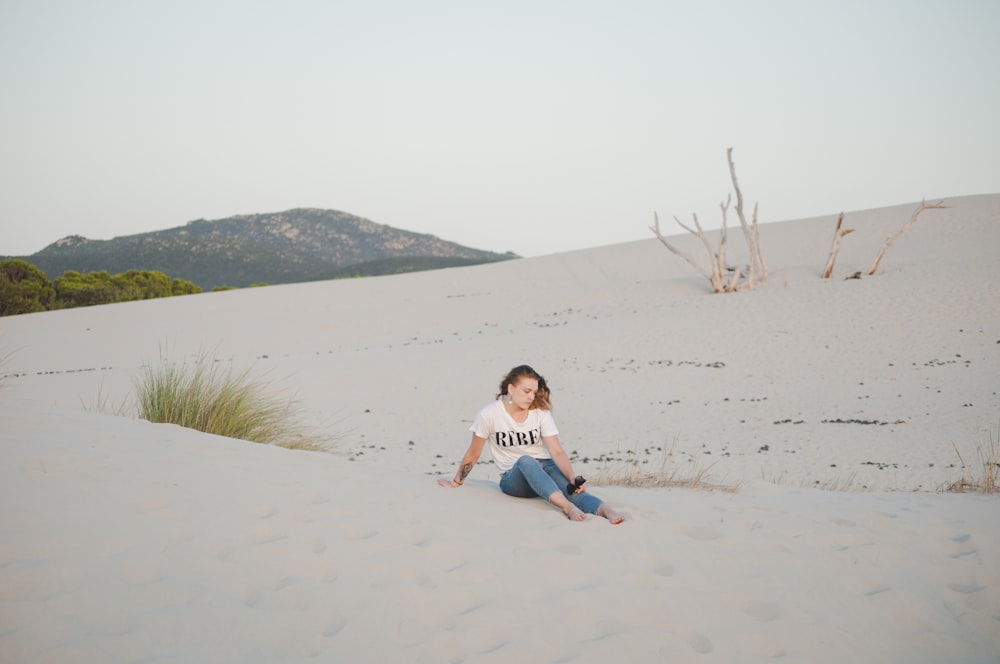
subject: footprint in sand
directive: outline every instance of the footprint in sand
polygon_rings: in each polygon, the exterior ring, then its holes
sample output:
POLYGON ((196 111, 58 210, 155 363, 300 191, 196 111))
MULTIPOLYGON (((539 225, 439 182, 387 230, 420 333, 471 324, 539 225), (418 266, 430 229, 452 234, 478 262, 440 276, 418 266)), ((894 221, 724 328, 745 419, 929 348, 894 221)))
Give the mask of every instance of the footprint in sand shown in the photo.
POLYGON ((170 507, 169 501, 155 498, 151 498, 142 502, 140 507, 144 511, 157 511, 166 509, 170 507))
POLYGON ((748 636, 750 648, 761 658, 774 659, 783 658, 787 656, 787 651, 781 641, 770 635, 762 634, 752 634, 748 636))
POLYGON ((211 556, 220 561, 226 561, 230 560, 235 552, 235 548, 230 543, 211 543, 205 547, 206 552, 211 556))
POLYGON ((333 583, 339 578, 338 567, 336 561, 324 556, 312 556, 300 560, 295 566, 296 572, 309 581, 317 581, 325 583, 333 583))
POLYGON ((703 654, 708 654, 714 649, 714 645, 708 637, 700 633, 695 632, 690 635, 688 639, 689 646, 696 652, 703 654))
POLYGON ((116 576, 130 585, 135 586, 140 586, 155 583, 165 578, 158 566, 146 560, 138 560, 132 559, 121 562, 115 570, 116 576))
POLYGON ((967 556, 974 555, 979 553, 979 548, 972 540, 972 534, 961 534, 951 538, 953 545, 953 551, 950 556, 956 559, 967 556))
POLYGON ((653 573, 659 576, 664 577, 671 577, 675 574, 675 569, 673 565, 669 563, 663 563, 653 568, 653 573))
POLYGON ((831 522, 838 526, 847 527, 854 527, 857 525, 854 521, 844 518, 835 517, 831 519, 831 522))
POLYGON ((851 550, 860 547, 865 547, 874 545, 874 541, 863 533, 846 532, 835 532, 828 535, 819 537, 816 544, 829 546, 831 550, 839 552, 851 550))
POLYGON ((640 571, 647 570, 660 577, 672 577, 675 572, 675 568, 673 564, 662 560, 659 556, 647 551, 638 551, 628 557, 628 567, 636 569, 640 571))
POLYGON ((262 603, 266 608, 274 608, 287 611, 306 611, 313 605, 314 593, 310 583, 303 583, 302 577, 292 576, 283 578, 276 584, 271 592, 261 597, 262 603))
POLYGON ((709 541, 721 538, 723 534, 714 529, 704 526, 694 526, 689 528, 685 531, 688 536, 694 539, 705 541, 709 541))
POLYGON ((318 505, 330 502, 329 498, 323 495, 316 493, 300 493, 295 498, 298 503, 305 505, 318 505))
POLYGON ((271 589, 274 593, 293 586, 301 581, 301 577, 295 576, 286 576, 274 583, 271 589))
POLYGON ((259 519, 266 519, 274 515, 277 511, 274 507, 270 506, 258 506, 251 509, 251 515, 259 519))
POLYGON ((284 539, 286 535, 285 531, 266 525, 249 528, 248 534, 251 542, 255 544, 265 544, 284 539))
POLYGON ((850 577, 848 580, 852 585, 862 592, 864 596, 869 597, 890 591, 892 587, 878 580, 858 577, 850 577))
POLYGON ((479 655, 486 655, 491 654, 500 650, 510 644, 510 639, 501 639, 494 642, 494 643, 479 651, 479 655))
POLYGON ((323 637, 332 638, 338 636, 343 629, 347 626, 348 622, 346 618, 338 616, 332 619, 327 628, 321 633, 323 637))
POLYGON ((743 612, 748 616, 760 622, 770 622, 779 619, 782 615, 780 607, 776 604, 768 602, 752 602, 743 608, 743 612))
POLYGON ((345 538, 353 540, 360 540, 369 539, 377 535, 378 532, 363 524, 355 523, 346 523, 338 525, 338 530, 345 538))
POLYGON ((250 608, 256 607, 261 601, 263 597, 263 593, 259 587, 254 583, 241 579, 235 579, 222 583, 222 592, 223 596, 230 598, 250 608))
POLYGON ((475 601, 469 605, 465 608, 458 611, 456 615, 463 616, 473 613, 478 610, 487 606, 489 602, 486 599, 482 600, 475 601))

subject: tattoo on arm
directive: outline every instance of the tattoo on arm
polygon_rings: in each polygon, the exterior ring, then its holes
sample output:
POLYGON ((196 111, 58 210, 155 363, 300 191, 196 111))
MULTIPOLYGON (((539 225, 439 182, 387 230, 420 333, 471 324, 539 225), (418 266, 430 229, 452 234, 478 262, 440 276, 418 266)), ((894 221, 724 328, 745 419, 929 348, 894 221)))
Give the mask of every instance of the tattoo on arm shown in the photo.
POLYGON ((462 465, 459 472, 460 482, 464 482, 467 477, 470 473, 472 469, 473 465, 469 463, 462 465))

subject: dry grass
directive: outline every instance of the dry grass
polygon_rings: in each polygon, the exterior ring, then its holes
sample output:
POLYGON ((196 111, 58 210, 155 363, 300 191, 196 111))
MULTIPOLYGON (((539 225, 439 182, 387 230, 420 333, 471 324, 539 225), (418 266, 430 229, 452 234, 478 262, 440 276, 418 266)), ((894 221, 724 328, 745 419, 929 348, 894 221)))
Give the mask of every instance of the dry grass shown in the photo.
POLYGON ((103 378, 99 380, 96 400, 90 405, 81 398, 81 405, 84 411, 92 411, 121 417, 131 415, 132 410, 127 397, 117 404, 113 403, 105 391, 103 378))
POLYGON ((828 479, 815 479, 811 481, 807 479, 792 479, 787 469, 777 476, 769 478, 762 472, 761 479, 772 484, 784 486, 797 486, 801 488, 817 489, 817 490, 843 493, 867 490, 868 487, 856 485, 856 473, 852 472, 845 477, 839 476, 828 479))
POLYGON ((13 358, 17 351, 0 351, 0 385, 5 381, 7 377, 7 373, 3 371, 4 366, 13 358))
POLYGON ((856 473, 851 472, 846 478, 842 477, 821 481, 816 479, 812 484, 802 484, 803 487, 815 488, 823 491, 840 492, 849 492, 859 490, 855 485, 856 473))
POLYGON ((202 355, 192 364, 181 365, 163 361, 158 368, 147 367, 135 384, 137 414, 140 418, 159 423, 171 423, 213 434, 294 449, 326 451, 333 447, 333 440, 300 423, 300 414, 294 402, 271 396, 264 381, 251 375, 249 370, 236 371, 227 363, 202 355))
POLYGON ((967 465, 960 452, 955 448, 964 473, 960 479, 944 486, 945 491, 961 493, 981 493, 990 494, 1000 492, 1000 450, 1000 426, 996 431, 990 430, 988 442, 977 446, 976 453, 979 461, 971 466, 967 465))
POLYGON ((675 458, 670 450, 664 449, 660 461, 651 468, 649 463, 640 461, 637 454, 629 454, 631 458, 612 461, 598 468, 590 479, 597 486, 622 486, 636 488, 682 488, 712 491, 738 492, 740 484, 723 484, 712 481, 710 474, 713 464, 692 469, 682 469, 676 466, 675 458))
POLYGON ((4 384, 7 375, 3 372, 3 368, 11 356, 11 353, 0 353, 0 388, 2 388, 4 384))

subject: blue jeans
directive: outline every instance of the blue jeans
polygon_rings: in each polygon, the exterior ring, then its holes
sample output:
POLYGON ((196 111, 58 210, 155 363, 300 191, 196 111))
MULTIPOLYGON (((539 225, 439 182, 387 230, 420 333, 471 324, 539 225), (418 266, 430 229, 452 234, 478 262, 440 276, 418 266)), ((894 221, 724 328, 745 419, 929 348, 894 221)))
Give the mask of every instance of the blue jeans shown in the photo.
POLYGON ((568 494, 566 488, 569 481, 562 473, 551 459, 537 459, 527 456, 521 456, 512 468, 501 476, 499 483, 502 493, 516 497, 526 498, 541 497, 547 500, 549 496, 559 491, 584 513, 596 514, 603 501, 588 492, 568 494))

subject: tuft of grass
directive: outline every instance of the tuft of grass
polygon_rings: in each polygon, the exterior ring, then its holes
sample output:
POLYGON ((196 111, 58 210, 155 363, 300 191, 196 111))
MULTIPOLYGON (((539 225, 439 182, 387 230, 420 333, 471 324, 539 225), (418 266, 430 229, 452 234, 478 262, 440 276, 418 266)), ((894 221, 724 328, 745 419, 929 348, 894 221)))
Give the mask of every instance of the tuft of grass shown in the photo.
POLYGON ((253 377, 249 370, 235 371, 232 366, 203 355, 188 366, 164 361, 158 368, 147 367, 134 384, 137 414, 140 418, 157 423, 170 423, 212 434, 301 450, 327 451, 334 445, 332 440, 301 423, 299 410, 294 402, 273 396, 262 379, 253 377))
POLYGON ((629 455, 633 458, 619 460, 598 469, 591 480, 598 486, 623 486, 633 488, 682 488, 712 491, 738 492, 740 484, 730 485, 717 483, 711 480, 710 472, 713 465, 696 467, 693 471, 689 469, 683 470, 672 465, 673 455, 671 451, 665 449, 659 462, 652 470, 648 470, 648 464, 640 463, 636 455, 629 455))
POLYGON ((816 479, 812 484, 804 483, 800 486, 826 491, 835 492, 849 492, 855 490, 855 484, 856 473, 852 472, 846 478, 840 477, 821 481, 816 479))
POLYGON ((5 351, 0 353, 0 391, 4 388, 9 375, 8 373, 3 371, 3 368, 15 354, 15 351, 5 351))
POLYGON ((990 494, 1000 492, 1000 426, 996 431, 990 430, 988 441, 982 445, 978 445, 976 451, 979 463, 971 468, 967 465, 956 447, 955 451, 959 458, 963 472, 962 477, 958 480, 945 485, 944 490, 951 492, 964 493, 970 492, 990 494))
POLYGON ((81 405, 84 411, 94 411, 100 413, 109 414, 120 417, 127 416, 132 412, 127 397, 117 404, 113 404, 109 396, 105 393, 103 378, 98 382, 98 387, 96 401, 89 405, 81 398, 81 405))

